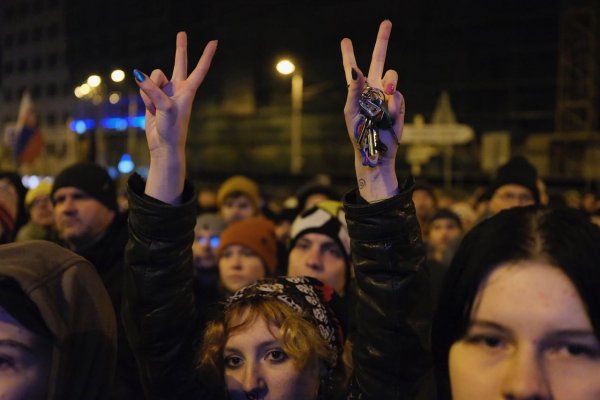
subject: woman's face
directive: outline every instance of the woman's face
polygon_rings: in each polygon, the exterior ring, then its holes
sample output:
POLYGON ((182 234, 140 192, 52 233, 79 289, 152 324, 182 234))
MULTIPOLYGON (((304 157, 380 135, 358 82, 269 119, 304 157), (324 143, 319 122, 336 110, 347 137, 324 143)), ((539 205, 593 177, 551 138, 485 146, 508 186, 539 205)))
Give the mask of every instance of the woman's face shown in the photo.
POLYGON ((240 289, 257 280, 265 277, 266 273, 265 267, 260 257, 247 247, 233 244, 226 247, 221 254, 218 265, 221 282, 227 291, 233 293, 240 289))
POLYGON ((543 262, 526 261, 515 264, 502 264, 492 272, 489 278, 482 286, 474 304, 470 326, 465 336, 452 345, 449 356, 449 368, 453 400, 474 399, 583 399, 600 399, 600 345, 580 297, 568 277, 559 269, 543 262))
POLYGON ((262 318, 258 318, 243 330, 237 331, 230 335, 225 345, 223 357, 225 380, 230 395, 233 400, 241 399, 290 400, 311 400, 317 397, 319 385, 319 369, 317 360, 309 361, 302 370, 298 370, 293 361, 285 352, 278 341, 277 336, 278 329, 274 325, 270 325, 262 318))
POLYGON ((24 399, 37 400, 46 399, 47 395, 51 355, 51 345, 45 340, 29 330, 11 316, 4 308, 0 306, 0 399, 13 400, 20 400, 24 399))

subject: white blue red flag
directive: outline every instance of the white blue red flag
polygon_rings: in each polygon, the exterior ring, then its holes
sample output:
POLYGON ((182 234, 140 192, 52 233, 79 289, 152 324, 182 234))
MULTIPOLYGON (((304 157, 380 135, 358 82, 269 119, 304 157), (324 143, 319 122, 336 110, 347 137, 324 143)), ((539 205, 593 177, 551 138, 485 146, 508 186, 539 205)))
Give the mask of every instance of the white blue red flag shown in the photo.
POLYGON ((14 139, 14 154, 17 165, 31 163, 37 159, 42 153, 44 146, 44 140, 39 125, 37 116, 35 112, 34 106, 29 94, 26 90, 23 94, 20 105, 18 119, 16 129, 16 136, 14 139))

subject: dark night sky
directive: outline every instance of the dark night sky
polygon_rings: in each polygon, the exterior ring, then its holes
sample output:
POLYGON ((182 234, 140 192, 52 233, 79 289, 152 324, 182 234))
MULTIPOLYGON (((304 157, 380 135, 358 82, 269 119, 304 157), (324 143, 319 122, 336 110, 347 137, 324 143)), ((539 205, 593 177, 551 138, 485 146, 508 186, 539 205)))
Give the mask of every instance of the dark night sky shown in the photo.
MULTIPOLYGON (((76 80, 99 68, 108 69, 117 64, 150 72, 155 67, 171 69, 174 37, 178 30, 187 30, 190 37, 190 58, 196 60, 205 42, 213 37, 220 40, 218 54, 204 88, 214 94, 231 75, 250 74, 256 82, 256 94, 259 104, 268 104, 272 87, 284 84, 273 73, 273 62, 278 54, 290 54, 301 60, 306 85, 328 82, 332 87, 342 89, 344 85, 339 42, 345 35, 353 39, 359 64, 366 71, 378 23, 388 17, 394 24, 387 65, 399 71, 399 87, 408 99, 409 111, 430 114, 441 91, 448 90, 459 119, 473 124, 480 129, 509 129, 523 133, 552 130, 555 104, 559 9, 559 0, 455 1, 381 1, 377 2, 337 1, 233 1, 211 2, 186 0, 174 2, 158 1, 128 1, 121 11, 114 13, 124 1, 102 1, 71 2, 68 24, 73 39, 69 48, 76 80), (93 16, 81 20, 80 15, 93 16)), ((314 107, 325 107, 317 102, 314 107)))

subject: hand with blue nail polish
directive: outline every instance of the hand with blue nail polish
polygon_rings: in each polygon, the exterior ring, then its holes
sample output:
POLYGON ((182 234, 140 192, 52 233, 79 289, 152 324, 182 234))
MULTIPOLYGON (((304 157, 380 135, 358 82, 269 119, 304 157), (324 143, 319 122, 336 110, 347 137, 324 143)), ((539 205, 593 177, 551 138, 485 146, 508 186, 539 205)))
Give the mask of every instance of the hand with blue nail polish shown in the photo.
POLYGON ((405 102, 402 94, 396 90, 398 75, 395 70, 387 70, 384 75, 384 68, 388 44, 392 26, 391 21, 385 20, 380 25, 372 55, 371 63, 369 68, 368 77, 365 77, 357 65, 351 40, 345 37, 341 42, 341 50, 348 91, 347 99, 344 109, 344 115, 349 137, 355 149, 355 168, 357 181, 361 196, 369 202, 379 201, 397 194, 398 188, 398 182, 395 170, 395 161, 404 123, 405 102), (380 90, 383 94, 386 107, 393 123, 389 126, 379 129, 379 139, 388 149, 380 155, 379 162, 373 167, 363 165, 363 155, 357 143, 356 133, 361 127, 361 113, 359 103, 359 99, 366 86, 380 90))
POLYGON ((206 46, 198 63, 188 77, 187 36, 184 31, 177 34, 175 59, 173 71, 170 81, 161 70, 156 69, 148 76, 138 70, 134 70, 135 81, 140 88, 140 93, 146 107, 146 135, 150 156, 150 165, 145 193, 152 197, 170 204, 177 203, 182 192, 185 178, 185 148, 192 105, 196 92, 203 81, 208 71, 217 46, 217 40, 210 41, 206 46))

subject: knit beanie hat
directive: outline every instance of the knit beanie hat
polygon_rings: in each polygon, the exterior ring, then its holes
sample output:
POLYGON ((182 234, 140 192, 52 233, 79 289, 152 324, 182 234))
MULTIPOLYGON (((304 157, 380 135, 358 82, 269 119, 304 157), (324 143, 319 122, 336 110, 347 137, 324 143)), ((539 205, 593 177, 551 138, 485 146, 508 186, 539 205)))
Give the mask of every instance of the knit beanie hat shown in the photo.
POLYGON ((25 198, 25 205, 28 210, 35 199, 41 196, 50 196, 52 189, 52 184, 47 181, 41 181, 38 186, 28 191, 25 198))
POLYGON ((514 184, 522 186, 530 190, 537 205, 540 201, 540 194, 537 185, 537 171, 534 166, 530 163, 522 156, 516 156, 512 158, 505 164, 498 168, 495 178, 490 188, 490 192, 491 196, 502 186, 509 184, 514 184))
POLYGON ((242 175, 235 175, 224 181, 217 191, 217 205, 220 209, 224 203, 227 197, 236 192, 240 192, 248 196, 248 197, 253 204, 256 210, 259 210, 261 198, 259 188, 256 182, 242 175))
POLYGON ((117 211, 118 207, 116 197, 116 185, 103 167, 92 163, 77 163, 65 169, 56 177, 52 188, 51 198, 57 190, 64 187, 74 187, 83 191, 103 204, 110 210, 117 211))
POLYGON ((220 259, 225 248, 230 245, 241 245, 250 249, 259 256, 265 265, 269 275, 274 275, 277 267, 277 247, 274 224, 269 220, 262 217, 253 217, 244 220, 233 222, 221 233, 219 246, 217 249, 217 255, 220 259))
POLYGON ((290 232, 290 243, 289 248, 292 249, 299 238, 303 235, 309 233, 317 233, 326 235, 334 240, 344 252, 348 260, 350 253, 350 241, 344 212, 341 201, 327 200, 321 202, 299 214, 293 222, 290 232))
POLYGON ((462 222, 459 216, 453 211, 449 209, 440 209, 435 212, 431 219, 431 223, 432 222, 439 219, 448 219, 454 221, 461 230, 463 229, 462 222))

